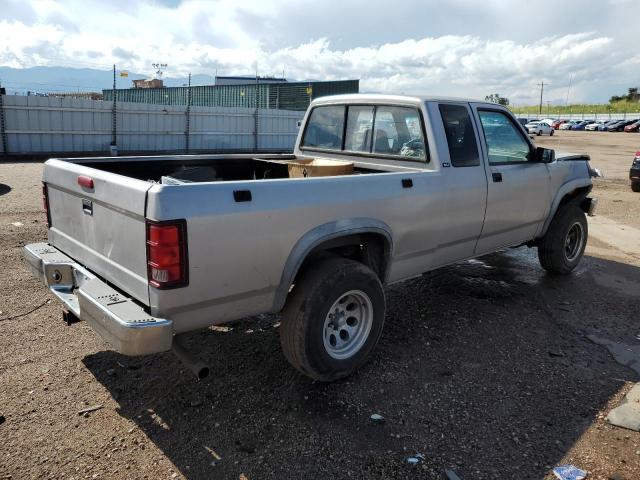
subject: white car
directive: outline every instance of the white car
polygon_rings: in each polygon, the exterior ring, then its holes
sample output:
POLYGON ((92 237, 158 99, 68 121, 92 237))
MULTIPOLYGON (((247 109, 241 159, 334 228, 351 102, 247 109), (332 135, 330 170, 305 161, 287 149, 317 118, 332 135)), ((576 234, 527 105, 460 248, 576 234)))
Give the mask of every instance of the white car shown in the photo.
POLYGON ((529 134, 534 134, 539 136, 545 134, 543 135, 548 135, 553 136, 555 131, 550 124, 545 121, 534 121, 524 125, 529 134))
POLYGON ((585 128, 585 130, 592 131, 596 131, 598 130, 600 126, 604 124, 604 122, 600 121, 592 123, 586 125, 585 128))

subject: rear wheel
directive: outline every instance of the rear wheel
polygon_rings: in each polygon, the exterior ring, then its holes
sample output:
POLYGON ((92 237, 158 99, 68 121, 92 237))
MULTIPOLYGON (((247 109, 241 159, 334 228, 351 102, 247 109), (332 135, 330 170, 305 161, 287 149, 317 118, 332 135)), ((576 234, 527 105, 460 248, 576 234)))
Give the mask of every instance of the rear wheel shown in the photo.
POLYGON ((583 255, 588 236, 588 227, 585 214, 575 203, 570 203, 559 208, 545 236, 539 241, 538 250, 539 260, 543 268, 551 273, 565 275, 571 273, 578 265, 583 255))
POLYGON ((541 136, 542 135, 542 131, 540 130, 537 131, 537 136, 541 136))
POLYGON ((632 182, 631 185, 632 191, 636 192, 640 192, 640 182, 639 182, 635 181, 637 182, 632 182))
POLYGON ((331 381, 348 376, 365 362, 377 343, 383 329, 385 309, 384 290, 378 277, 371 269, 357 262, 341 258, 333 258, 315 265, 298 279, 284 309, 281 331, 281 343, 285 356, 292 366, 313 379, 321 381, 331 381))
POLYGON ((553 136, 555 131, 554 129, 551 129, 550 134, 550 136, 553 136))

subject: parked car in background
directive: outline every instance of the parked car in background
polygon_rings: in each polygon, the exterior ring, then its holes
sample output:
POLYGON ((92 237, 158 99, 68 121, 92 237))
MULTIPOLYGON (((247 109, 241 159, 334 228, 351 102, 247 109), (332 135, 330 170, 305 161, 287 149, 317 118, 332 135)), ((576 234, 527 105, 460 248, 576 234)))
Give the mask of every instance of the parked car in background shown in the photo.
POLYGON ((624 127, 624 131, 628 133, 633 132, 638 132, 640 128, 640 120, 637 120, 637 121, 628 125, 624 127))
POLYGON ((585 130, 586 125, 590 124, 594 122, 594 120, 582 120, 573 125, 571 129, 572 130, 580 131, 585 130))
POLYGON ((602 121, 597 121, 586 125, 584 129, 587 131, 597 131, 602 124, 603 126, 604 122, 602 121))
POLYGON ((517 120, 524 128, 528 122, 529 124, 529 120, 526 118, 517 118, 517 120))
POLYGON ((529 134, 534 134, 539 136, 542 135, 548 135, 552 136, 555 130, 551 126, 549 122, 543 121, 532 121, 525 125, 525 129, 527 130, 529 134))
POLYGON ((552 128, 553 128, 556 130, 560 129, 559 128, 562 124, 567 122, 569 120, 563 119, 557 119, 559 120, 554 120, 551 124, 552 128))
POLYGON ((635 152, 635 157, 631 167, 629 176, 631 181, 631 187, 634 192, 640 192, 640 150, 635 152))
POLYGON ((606 122, 598 127, 598 130, 601 131, 607 131, 608 127, 613 124, 619 122, 619 120, 610 120, 606 122))
POLYGON ((608 133, 609 132, 613 132, 617 131, 618 127, 626 121, 622 120, 618 120, 610 124, 607 128, 608 133))
POLYGON ((639 120, 640 119, 635 119, 631 120, 623 120, 616 123, 608 127, 608 131, 611 132, 620 132, 624 131, 624 128, 629 125, 639 120))
POLYGON ((562 123, 559 128, 561 130, 571 130, 572 128, 577 122, 572 120, 569 120, 569 121, 562 123))

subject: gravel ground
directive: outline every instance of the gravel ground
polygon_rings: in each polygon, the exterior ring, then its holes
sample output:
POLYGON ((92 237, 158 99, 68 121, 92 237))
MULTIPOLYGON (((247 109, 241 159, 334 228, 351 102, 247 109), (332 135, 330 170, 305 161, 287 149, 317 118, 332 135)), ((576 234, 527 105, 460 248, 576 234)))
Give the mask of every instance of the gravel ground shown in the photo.
POLYGON ((566 152, 587 153, 591 156, 591 164, 603 172, 604 178, 596 179, 594 183, 595 195, 599 198, 598 213, 621 223, 640 228, 640 196, 630 189, 629 172, 635 152, 640 150, 640 134, 617 132, 556 131, 553 137, 543 136, 535 138, 536 143, 540 145, 566 152))
POLYGON ((388 308, 384 336, 371 361, 350 379, 331 384, 317 384, 290 369, 279 348, 277 316, 261 316, 236 322, 228 332, 211 329, 191 334, 189 342, 212 367, 212 377, 198 384, 170 353, 135 359, 117 355, 83 323, 66 326, 61 319, 61 308, 44 287, 27 272, 21 259, 21 245, 45 238, 39 186, 41 165, 37 163, 0 164, 0 256, 3 267, 0 283, 0 416, 0 478, 129 478, 250 479, 327 478, 440 479, 445 468, 451 468, 463 479, 550 479, 549 468, 561 463, 572 463, 590 472, 589 478, 640 479, 640 434, 608 425, 603 419, 638 379, 638 373, 615 362, 609 351, 587 339, 587 334, 633 346, 639 346, 640 268, 622 262, 607 245, 593 241, 577 273, 564 279, 547 276, 538 265, 534 250, 515 249, 457 265, 387 288, 388 308), (406 458, 419 452, 425 456, 417 465, 408 465, 406 458), (375 424, 368 418, 375 412, 385 416, 385 424, 375 424), (77 412, 98 405, 103 408, 82 416, 77 412))

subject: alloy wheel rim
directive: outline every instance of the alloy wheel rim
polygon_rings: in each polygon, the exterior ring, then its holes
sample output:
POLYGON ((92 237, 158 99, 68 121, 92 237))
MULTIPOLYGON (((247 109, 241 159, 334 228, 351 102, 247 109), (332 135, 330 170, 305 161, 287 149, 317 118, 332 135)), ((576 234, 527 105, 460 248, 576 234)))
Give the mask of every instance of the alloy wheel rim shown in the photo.
POLYGON ((584 241, 584 231, 581 223, 575 222, 569 229, 565 238, 564 249, 565 256, 568 261, 573 261, 580 255, 584 241))
POLYGON ((356 354, 367 341, 373 322, 373 306, 371 300, 367 294, 360 290, 351 290, 341 295, 332 305, 328 312, 323 325, 323 341, 325 349, 329 356, 338 360, 348 359, 356 354))

